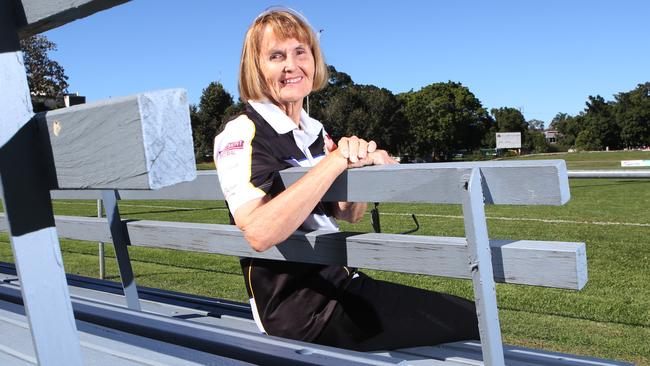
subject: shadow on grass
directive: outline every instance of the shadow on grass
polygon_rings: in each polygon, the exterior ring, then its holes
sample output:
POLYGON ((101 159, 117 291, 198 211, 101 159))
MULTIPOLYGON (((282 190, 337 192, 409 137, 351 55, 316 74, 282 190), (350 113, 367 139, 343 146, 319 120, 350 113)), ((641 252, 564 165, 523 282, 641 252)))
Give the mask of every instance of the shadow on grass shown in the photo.
POLYGON ((649 325, 639 322, 628 322, 612 320, 602 319, 595 317, 581 316, 567 312, 553 311, 548 310, 542 311, 538 311, 531 309, 512 306, 505 306, 499 305, 499 310, 503 310, 526 313, 533 314, 554 316, 578 320, 597 322, 598 323, 615 324, 627 326, 645 328, 649 328, 649 325))

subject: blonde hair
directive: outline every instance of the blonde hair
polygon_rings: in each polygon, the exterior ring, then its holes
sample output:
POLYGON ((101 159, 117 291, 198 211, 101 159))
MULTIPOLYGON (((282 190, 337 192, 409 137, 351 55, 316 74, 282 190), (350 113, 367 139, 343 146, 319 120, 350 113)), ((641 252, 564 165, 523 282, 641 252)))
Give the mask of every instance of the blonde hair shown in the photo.
POLYGON ((328 78, 327 67, 316 35, 306 19, 293 10, 286 8, 273 8, 264 12, 257 17, 246 33, 241 57, 239 75, 239 93, 241 101, 254 100, 273 99, 272 95, 263 76, 259 62, 261 50, 261 41, 267 25, 271 28, 276 37, 282 40, 294 38, 308 45, 314 58, 315 68, 312 91, 317 91, 321 89, 327 84, 328 78))

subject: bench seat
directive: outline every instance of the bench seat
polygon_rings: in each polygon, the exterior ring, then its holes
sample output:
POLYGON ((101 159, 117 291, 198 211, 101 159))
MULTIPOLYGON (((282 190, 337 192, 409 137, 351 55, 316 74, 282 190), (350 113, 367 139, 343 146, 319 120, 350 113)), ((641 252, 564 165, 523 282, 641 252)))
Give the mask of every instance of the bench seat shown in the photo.
MULTIPOLYGON (((245 334, 256 335, 257 329, 252 319, 250 307, 246 304, 151 288, 139 287, 143 311, 158 315, 162 318, 172 317, 181 324, 196 323, 216 329, 228 329, 245 334)), ((355 352, 345 351, 348 357, 355 355, 355 359, 345 360, 345 364, 392 364, 423 366, 435 366, 439 365, 452 366, 482 365, 481 344, 477 341, 451 343, 437 346, 411 348, 362 354, 355 352)), ((119 283, 68 274, 71 296, 76 310, 79 304, 95 304, 99 308, 113 307, 125 312, 134 313, 124 307, 124 300, 119 283)), ((512 346, 504 346, 504 352, 507 365, 521 366, 528 365, 560 366, 631 365, 626 363, 512 346)), ((6 299, 13 291, 15 301, 19 301, 19 284, 12 265, 0 264, 0 296, 6 299)), ((332 350, 331 348, 272 337, 266 337, 275 341, 314 352, 332 350)), ((342 358, 330 360, 325 357, 319 360, 318 364, 342 364, 342 358)), ((147 335, 154 338, 165 338, 163 333, 156 335, 147 335)), ((89 318, 89 312, 86 308, 84 317, 89 318)), ((78 326, 81 332, 85 331, 84 326, 78 326)), ((173 346, 185 350, 190 347, 173 346)), ((3 321, 0 309, 0 325, 3 321)), ((202 358, 204 353, 196 351, 202 358)), ((95 320, 105 325, 105 321, 95 320)), ((131 333, 130 337, 139 338, 131 333)), ((119 345, 112 349, 121 349, 119 345)), ((121 324, 120 328, 129 327, 121 324)), ((79 311, 75 312, 79 319, 79 311)), ((81 324, 87 323, 77 320, 81 324)), ((82 343, 86 339, 82 336, 82 343)))
MULTIPOLYGON (((100 366, 175 365, 181 366, 196 365, 223 365, 227 366, 246 365, 252 364, 176 345, 172 343, 163 342, 78 320, 76 324, 78 330, 84 364, 100 366)), ((25 315, 23 306, 5 301, 0 301, 0 334, 6 335, 0 338, 0 365, 38 365, 27 318, 25 315)))
MULTIPOLYGON (((76 320, 82 322, 78 327, 81 335, 85 329, 81 325, 91 323, 96 326, 113 329, 126 334, 152 339, 165 344, 169 344, 184 350, 188 349, 200 355, 206 353, 228 360, 233 359, 255 364, 268 365, 404 365, 403 360, 386 355, 379 355, 346 350, 279 338, 260 334, 248 318, 252 316, 249 306, 245 317, 239 322, 231 317, 227 322, 220 321, 211 314, 211 322, 204 311, 193 310, 190 304, 184 308, 177 305, 171 306, 165 302, 153 303, 150 299, 144 311, 131 310, 122 305, 102 301, 98 298, 108 299, 96 290, 98 282, 94 282, 95 290, 83 292, 83 296, 77 296, 77 289, 71 289, 71 300, 76 320), (178 316, 168 316, 175 312, 179 312, 178 316), (241 329, 237 324, 242 324, 246 330, 241 329)), ((14 280, 0 282, 0 303, 22 303, 19 284, 14 276, 14 280)), ((223 364, 219 362, 199 362, 197 364, 223 364)), ((14 345, 9 344, 6 348, 10 350, 15 349, 14 345)), ((0 354, 4 344, 0 339, 0 354)), ((81 336, 82 346, 85 339, 81 336)), ((160 353, 166 349, 160 348, 160 353)), ((184 295, 188 298, 192 295, 184 295)))

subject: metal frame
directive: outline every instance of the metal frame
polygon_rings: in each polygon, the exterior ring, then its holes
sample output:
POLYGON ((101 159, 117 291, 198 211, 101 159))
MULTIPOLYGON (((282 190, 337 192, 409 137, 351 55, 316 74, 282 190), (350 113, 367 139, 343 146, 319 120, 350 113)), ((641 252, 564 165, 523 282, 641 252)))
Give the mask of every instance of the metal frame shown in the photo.
POLYGON ((53 187, 52 180, 42 163, 46 159, 36 141, 40 133, 38 124, 33 115, 22 54, 20 50, 15 22, 12 16, 16 10, 12 1, 1 1, 0 6, 0 68, 2 72, 0 99, 10 104, 0 119, 0 129, 3 130, 0 151, 0 178, 2 185, 2 198, 9 225, 12 248, 21 284, 22 297, 29 322, 35 351, 40 365, 82 365, 82 357, 77 329, 73 313, 58 240, 49 190, 53 187))
POLYGON ((460 187, 463 197, 462 205, 464 218, 465 232, 467 242, 468 260, 471 272, 475 299, 484 364, 490 366, 505 365, 498 312, 495 286, 484 205, 484 196, 482 186, 481 168, 474 168, 469 175, 465 175, 461 178, 460 187))
POLYGON ((119 198, 117 190, 103 190, 102 197, 110 230, 112 237, 125 297, 128 308, 135 310, 141 310, 137 288, 130 260, 127 246, 129 245, 129 235, 125 225, 122 221, 119 213, 118 200, 119 198))
MULTIPOLYGON (((99 279, 105 279, 106 274, 105 263, 105 247, 104 242, 100 241, 98 243, 99 271, 99 279)), ((102 219, 103 215, 103 199, 97 199, 97 217, 102 219)))

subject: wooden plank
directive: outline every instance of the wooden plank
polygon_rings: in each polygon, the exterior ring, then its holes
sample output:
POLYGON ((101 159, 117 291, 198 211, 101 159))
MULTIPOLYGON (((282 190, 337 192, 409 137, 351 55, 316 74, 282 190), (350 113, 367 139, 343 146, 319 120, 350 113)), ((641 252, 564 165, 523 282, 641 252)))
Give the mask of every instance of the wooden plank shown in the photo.
MULTIPOLYGON (((284 243, 260 254, 252 250, 239 229, 231 225, 146 221, 132 221, 127 223, 131 245, 155 247, 240 256, 247 256, 280 260, 288 260, 327 264, 342 264, 356 267, 461 278, 471 278, 467 263, 465 238, 409 235, 317 231, 306 234, 296 234, 284 243)), ((581 290, 587 282, 587 269, 585 243, 518 240, 490 240, 495 281, 501 282, 581 290)), ((112 242, 104 219, 85 217, 56 216, 57 230, 62 237, 79 240, 112 242)), ((6 230, 6 222, 0 219, 0 230, 6 230)))
POLYGON ((481 339, 483 360, 487 366, 497 366, 504 365, 504 357, 496 295, 496 287, 493 273, 487 225, 484 209, 482 186, 482 176, 480 167, 471 170, 470 175, 459 180, 457 189, 463 194, 463 208, 465 232, 467 239, 467 255, 472 278, 480 338, 481 339))
POLYGON ((536 241, 530 240, 505 240, 491 239, 490 243, 495 281, 509 283, 522 283, 531 285, 564 288, 580 290, 588 283, 588 267, 585 243, 536 241))
MULTIPOLYGON (((460 195, 454 188, 462 175, 469 173, 472 167, 481 167, 484 178, 483 187, 487 204, 562 205, 570 199, 566 167, 563 160, 543 160, 541 161, 500 161, 465 163, 412 164, 367 167, 349 170, 339 177, 325 196, 325 200, 337 201, 384 202, 462 203, 460 195)), ((219 200, 223 198, 215 171, 200 171, 196 180, 165 188, 156 192, 136 191, 120 191, 120 198, 125 199, 219 200)), ((99 192, 83 191, 53 191, 53 197, 59 199, 94 199, 100 196, 99 192)), ((280 173, 286 185, 292 184, 309 169, 305 168, 291 168, 280 173)))
MULTIPOLYGON (((422 236, 390 234, 315 231, 310 233, 293 235, 285 242, 263 253, 254 252, 245 240, 240 230, 230 225, 198 224, 143 221, 128 222, 132 245, 162 247, 185 250, 226 254, 231 255, 326 264, 338 264, 356 267, 461 278, 470 278, 470 272, 467 265, 466 242, 464 238, 422 236)), ((528 241, 490 241, 495 280, 502 282, 574 289, 581 289, 586 283, 586 257, 583 243, 528 241)))
POLYGON ((51 146, 56 184, 53 188, 68 189, 90 188, 103 189, 155 189, 194 179, 196 174, 188 106, 186 92, 180 89, 169 89, 74 106, 38 114, 34 117, 42 127, 44 147, 51 146))
MULTIPOLYGON (((348 170, 339 176, 332 187, 324 197, 324 201, 387 202, 417 202, 462 204, 462 197, 456 188, 462 176, 470 173, 472 168, 479 167, 483 175, 483 191, 486 204, 502 204, 525 205, 533 204, 562 205, 570 199, 566 165, 563 160, 538 160, 534 161, 498 161, 391 165, 373 166, 348 170)), ((289 186, 306 172, 309 168, 291 168, 280 172, 285 186, 289 186)))
MULTIPOLYGON (((142 310, 151 313, 184 319, 195 322, 260 333, 254 321, 249 304, 230 301, 159 289, 139 287, 141 299, 142 310)), ((67 274, 70 294, 72 299, 82 299, 100 302, 117 306, 124 306, 124 299, 121 286, 115 282, 67 274)), ((20 282, 14 274, 6 274, 14 268, 9 264, 5 264, 0 267, 0 286, 15 289, 19 289, 20 282)))
MULTIPOLYGON (((219 185, 216 171, 196 171, 197 175, 196 179, 155 190, 119 190, 120 199, 125 200, 223 200, 224 198, 219 185)), ((85 190, 54 190, 51 192, 53 199, 101 199, 102 194, 100 190, 83 189, 85 190)))
POLYGON ((19 0, 18 3, 22 3, 22 8, 19 15, 19 32, 22 37, 44 32, 73 21, 110 8, 130 0, 19 0))

